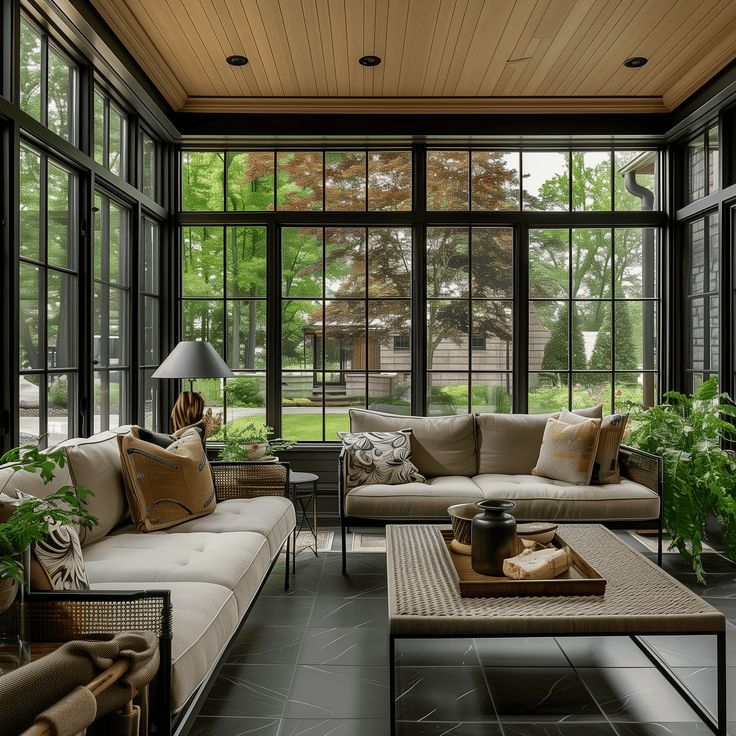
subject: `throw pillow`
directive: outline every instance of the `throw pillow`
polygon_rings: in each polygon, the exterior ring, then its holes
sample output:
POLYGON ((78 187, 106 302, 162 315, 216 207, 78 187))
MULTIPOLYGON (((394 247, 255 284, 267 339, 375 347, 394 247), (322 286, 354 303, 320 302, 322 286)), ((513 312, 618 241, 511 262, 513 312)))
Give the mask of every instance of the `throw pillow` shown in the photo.
POLYGON ((411 429, 393 432, 364 432, 356 433, 342 432, 338 433, 342 440, 346 455, 346 478, 348 487, 353 488, 357 486, 372 484, 396 485, 414 482, 425 483, 426 479, 411 461, 411 429))
MULTIPOLYGON (((34 590, 83 590, 90 589, 78 534, 73 526, 51 523, 46 538, 33 544, 31 550, 30 586, 34 590)), ((24 501, 35 497, 18 491, 17 498, 0 495, 0 522, 8 520, 17 506, 24 501)))
POLYGON ((562 481, 575 485, 589 485, 595 460, 601 421, 600 419, 585 419, 575 424, 570 424, 551 417, 547 421, 537 464, 531 472, 535 475, 562 481))
POLYGON ((146 532, 167 528, 188 520, 211 513, 216 505, 214 482, 199 431, 190 430, 164 448, 140 438, 139 428, 133 427, 128 435, 121 435, 118 439, 126 493, 134 522, 139 531, 146 532))
MULTIPOLYGON (((620 470, 618 460, 619 451, 628 419, 628 414, 615 414, 602 417, 598 443, 593 471, 590 484, 599 485, 620 483, 620 470)), ((569 424, 580 423, 582 417, 564 409, 557 418, 569 424)))

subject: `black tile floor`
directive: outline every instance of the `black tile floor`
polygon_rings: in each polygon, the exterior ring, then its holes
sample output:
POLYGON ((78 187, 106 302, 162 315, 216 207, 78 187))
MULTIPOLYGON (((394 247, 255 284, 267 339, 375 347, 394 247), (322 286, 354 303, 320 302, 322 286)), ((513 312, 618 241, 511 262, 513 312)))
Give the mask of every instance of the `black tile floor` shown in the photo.
MULTIPOLYGON (((385 555, 378 553, 351 553, 348 578, 341 575, 339 552, 322 553, 318 559, 306 551, 297 559, 297 575, 289 593, 283 593, 283 562, 279 562, 242 630, 190 733, 199 736, 382 736, 389 733, 389 684, 385 555)), ((579 638, 414 640, 397 643, 397 735, 402 736, 696 736, 711 733, 632 641, 619 638, 579 638)), ((728 619, 729 703, 729 733, 736 735, 736 565, 716 552, 704 556, 709 585, 701 587, 678 555, 665 555, 665 569, 725 613, 728 619)), ((650 641, 664 659, 711 710, 715 710, 715 647, 711 637, 650 637, 650 641)), ((647 551, 624 532, 620 533, 636 548, 647 551)))

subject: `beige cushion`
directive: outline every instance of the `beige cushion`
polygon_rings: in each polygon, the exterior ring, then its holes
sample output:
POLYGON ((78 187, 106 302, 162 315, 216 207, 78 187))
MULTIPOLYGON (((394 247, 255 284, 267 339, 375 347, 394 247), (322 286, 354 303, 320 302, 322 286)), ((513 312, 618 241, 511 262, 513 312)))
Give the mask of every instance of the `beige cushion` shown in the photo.
POLYGON ((428 478, 446 475, 471 476, 477 472, 477 464, 475 444, 475 428, 473 415, 465 415, 442 417, 419 417, 388 414, 366 410, 350 409, 350 432, 390 432, 408 428, 412 430, 411 445, 412 451, 411 460, 420 472, 428 478))
POLYGON ((12 468, 5 466, 0 467, 0 492, 15 498, 18 491, 40 498, 45 497, 65 486, 74 485, 68 463, 62 468, 57 468, 50 483, 46 486, 39 475, 23 471, 13 472, 12 468))
MULTIPOLYGON (((530 474, 537 462, 547 420, 552 415, 496 414, 488 414, 476 415, 478 442, 478 473, 530 474)), ((574 413, 589 417, 602 418, 602 405, 591 408, 576 410, 574 413)))
POLYGON ((448 519, 447 509, 450 505, 481 500, 482 496, 481 490, 470 478, 461 476, 447 476, 430 479, 425 483, 413 483, 398 485, 371 485, 356 487, 348 492, 345 499, 346 514, 365 518, 390 519, 410 518, 441 519, 448 519))
POLYGON ((520 520, 595 521, 625 521, 656 520, 659 514, 659 498, 655 492, 623 477, 619 484, 588 486, 574 486, 560 481, 529 475, 485 474, 476 476, 472 479, 480 488, 485 498, 501 498, 514 500, 517 504, 512 513, 520 520))
POLYGON ((578 423, 570 424, 551 417, 547 421, 538 460, 532 474, 566 482, 573 485, 589 485, 591 477, 598 443, 601 419, 584 419, 578 423))
POLYGON ((238 602, 238 613, 242 616, 253 599, 271 563, 269 546, 264 536, 255 532, 207 533, 175 533, 156 532, 147 534, 115 534, 83 549, 89 583, 128 582, 208 582, 223 586, 233 591, 238 602))
POLYGON ((173 610, 172 679, 171 708, 176 711, 182 707, 204 679, 218 655, 235 631, 239 623, 238 604, 232 592, 225 587, 209 583, 160 582, 151 580, 138 583, 99 583, 91 585, 92 589, 109 590, 170 589, 173 610))
POLYGON ((293 502, 287 498, 271 496, 263 496, 249 499, 233 499, 219 502, 213 513, 178 525, 165 531, 172 533, 199 532, 221 533, 226 532, 257 532, 267 538, 271 560, 278 554, 287 536, 297 523, 293 502))

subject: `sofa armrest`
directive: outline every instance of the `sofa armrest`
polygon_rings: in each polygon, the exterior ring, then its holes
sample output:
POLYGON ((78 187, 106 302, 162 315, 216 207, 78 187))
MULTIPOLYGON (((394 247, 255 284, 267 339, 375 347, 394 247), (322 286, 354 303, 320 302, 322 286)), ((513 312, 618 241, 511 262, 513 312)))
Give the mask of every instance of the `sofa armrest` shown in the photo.
POLYGON ((263 496, 288 496, 289 474, 289 463, 284 463, 249 461, 213 461, 211 465, 214 481, 217 501, 240 498, 253 498, 263 496))
POLYGON ((657 493, 660 498, 662 497, 663 481, 663 462, 661 457, 636 448, 621 445, 618 458, 622 476, 642 485, 657 493))

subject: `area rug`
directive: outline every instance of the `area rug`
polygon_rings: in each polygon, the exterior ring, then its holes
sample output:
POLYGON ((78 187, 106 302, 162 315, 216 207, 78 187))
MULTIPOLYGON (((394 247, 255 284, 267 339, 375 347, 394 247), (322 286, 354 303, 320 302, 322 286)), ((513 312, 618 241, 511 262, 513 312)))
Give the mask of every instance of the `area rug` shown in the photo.
MULTIPOLYGON (((318 530, 317 535, 317 548, 318 552, 326 552, 332 550, 334 535, 334 531, 322 531, 318 530)), ((307 531, 300 531, 297 536, 296 546, 297 554, 301 551, 309 547, 313 547, 314 543, 314 538, 311 532, 307 531)))
POLYGON ((366 533, 354 532, 351 534, 352 540, 351 552, 372 552, 385 553, 386 549, 386 541, 384 533, 366 533))

